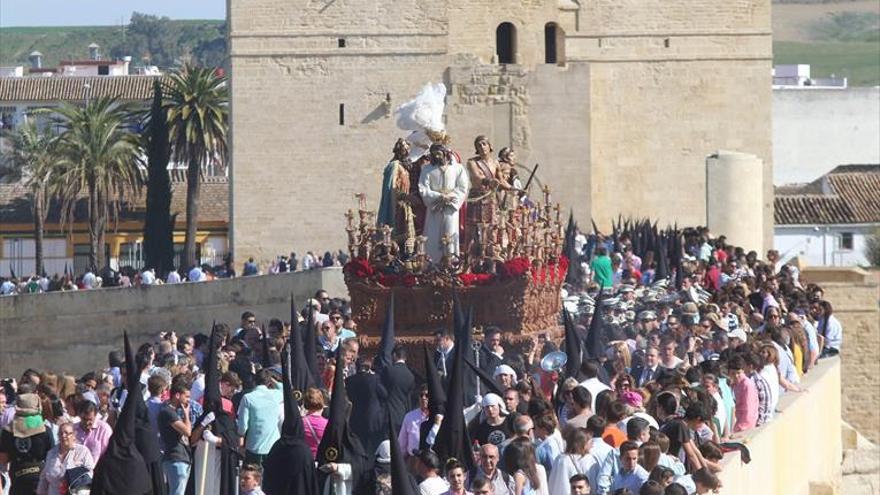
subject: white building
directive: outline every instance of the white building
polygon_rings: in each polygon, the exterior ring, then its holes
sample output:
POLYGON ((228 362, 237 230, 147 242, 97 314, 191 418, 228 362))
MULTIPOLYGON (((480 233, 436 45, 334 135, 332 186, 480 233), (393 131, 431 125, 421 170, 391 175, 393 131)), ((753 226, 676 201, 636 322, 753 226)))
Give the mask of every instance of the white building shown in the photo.
POLYGON ((866 237, 880 234, 880 164, 874 165, 841 165, 811 183, 777 187, 775 199, 775 217, 774 244, 784 261, 797 256, 804 256, 810 265, 821 266, 848 266, 869 264, 865 255, 866 237))

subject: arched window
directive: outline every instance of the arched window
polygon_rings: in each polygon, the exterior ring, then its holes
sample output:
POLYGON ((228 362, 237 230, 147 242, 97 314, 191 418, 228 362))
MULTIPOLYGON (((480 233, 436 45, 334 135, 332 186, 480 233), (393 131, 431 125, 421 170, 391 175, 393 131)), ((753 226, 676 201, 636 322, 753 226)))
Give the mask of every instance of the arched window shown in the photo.
POLYGON ((499 64, 511 64, 516 63, 516 29, 514 25, 508 22, 504 22, 499 25, 496 30, 496 52, 499 64))
POLYGON ((564 31, 554 22, 546 23, 544 29, 545 51, 545 63, 550 64, 565 64, 565 56, 564 49, 565 45, 564 38, 564 31))

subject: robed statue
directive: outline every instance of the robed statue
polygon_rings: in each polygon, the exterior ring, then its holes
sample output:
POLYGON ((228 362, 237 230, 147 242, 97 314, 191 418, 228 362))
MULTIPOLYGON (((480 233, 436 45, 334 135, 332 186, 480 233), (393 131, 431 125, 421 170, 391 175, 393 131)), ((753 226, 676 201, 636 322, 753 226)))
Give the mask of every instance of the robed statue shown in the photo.
POLYGON ((377 227, 387 225, 391 227, 394 241, 401 246, 406 254, 412 254, 414 247, 414 239, 418 235, 416 218, 424 208, 417 191, 418 172, 412 177, 417 167, 410 158, 410 144, 404 139, 398 139, 393 148, 393 157, 386 166, 383 174, 382 191, 377 220, 377 227))
POLYGON ((468 194, 470 184, 467 172, 450 151, 442 144, 433 144, 430 148, 430 162, 422 169, 419 181, 419 192, 426 209, 426 215, 423 235, 427 238, 425 249, 428 256, 435 263, 439 263, 446 256, 459 256, 459 211, 465 202, 468 194))

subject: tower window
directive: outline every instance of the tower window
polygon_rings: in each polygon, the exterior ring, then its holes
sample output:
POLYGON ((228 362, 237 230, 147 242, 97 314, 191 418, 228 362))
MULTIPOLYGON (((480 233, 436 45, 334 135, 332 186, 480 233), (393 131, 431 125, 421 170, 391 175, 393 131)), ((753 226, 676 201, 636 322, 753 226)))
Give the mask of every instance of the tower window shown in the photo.
POLYGON ((840 250, 853 250, 854 246, 854 238, 852 232, 843 232, 840 236, 840 250))
POLYGON ((664 46, 665 48, 669 48, 670 46, 670 40, 669 38, 665 38, 664 41, 664 46))
POLYGON ((562 64, 565 62, 564 47, 564 31, 555 23, 551 22, 546 24, 544 29, 545 51, 545 63, 550 64, 562 64))
POLYGON ((341 48, 345 48, 346 46, 346 39, 344 38, 338 38, 337 43, 338 41, 338 47, 341 48))
POLYGON ((344 127, 345 123, 345 107, 344 103, 340 103, 339 106, 339 125, 344 127))
POLYGON ((496 30, 496 53, 499 64, 511 64, 516 63, 516 29, 514 25, 508 22, 504 22, 499 25, 496 30))

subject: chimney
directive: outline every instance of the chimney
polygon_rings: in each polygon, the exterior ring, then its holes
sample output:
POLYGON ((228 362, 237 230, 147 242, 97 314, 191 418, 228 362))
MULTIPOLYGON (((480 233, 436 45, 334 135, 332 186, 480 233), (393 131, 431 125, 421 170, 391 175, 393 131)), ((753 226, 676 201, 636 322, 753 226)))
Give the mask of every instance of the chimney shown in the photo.
POLYGON ((32 69, 42 69, 42 60, 43 54, 38 51, 33 51, 29 56, 29 61, 30 59, 32 69))
POLYGON ((122 60, 124 64, 123 73, 125 75, 129 75, 129 70, 132 59, 132 57, 130 56, 123 56, 122 60))
POLYGON ((96 43, 92 42, 88 47, 89 51, 89 56, 90 60, 100 60, 100 56, 99 51, 100 46, 96 43))

